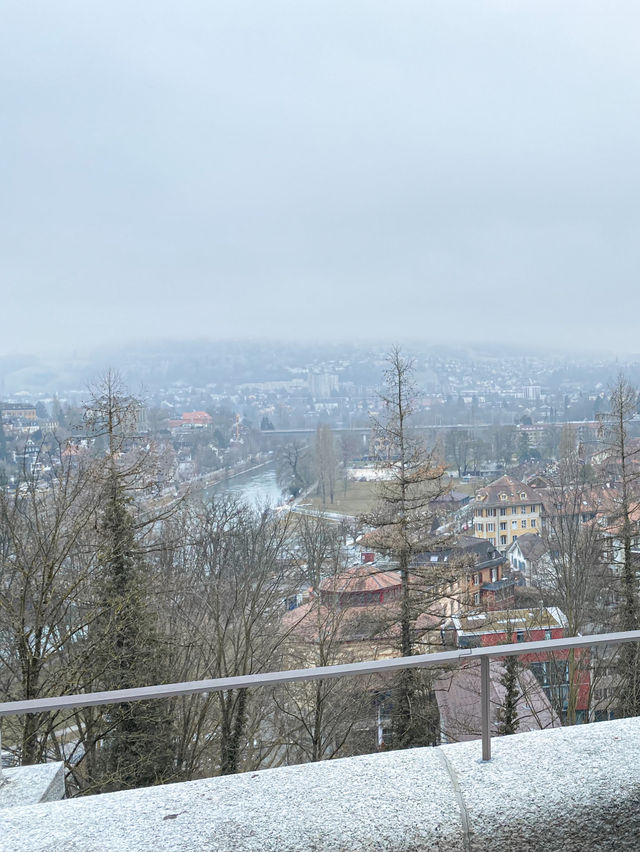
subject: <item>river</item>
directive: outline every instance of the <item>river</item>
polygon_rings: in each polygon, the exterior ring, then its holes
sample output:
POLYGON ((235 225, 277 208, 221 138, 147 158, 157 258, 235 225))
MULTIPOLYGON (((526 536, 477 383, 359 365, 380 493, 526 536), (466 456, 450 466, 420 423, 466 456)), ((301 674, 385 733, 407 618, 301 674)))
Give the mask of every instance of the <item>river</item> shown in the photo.
POLYGON ((276 478, 275 463, 270 461, 256 468, 225 479, 206 489, 208 495, 229 494, 240 498, 253 506, 262 506, 268 503, 273 506, 282 504, 282 494, 276 478))

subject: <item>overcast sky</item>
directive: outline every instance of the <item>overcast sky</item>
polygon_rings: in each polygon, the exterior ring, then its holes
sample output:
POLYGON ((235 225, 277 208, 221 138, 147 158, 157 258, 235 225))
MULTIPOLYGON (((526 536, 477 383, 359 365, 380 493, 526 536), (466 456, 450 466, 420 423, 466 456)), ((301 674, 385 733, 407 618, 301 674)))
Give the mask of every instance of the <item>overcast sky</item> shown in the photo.
POLYGON ((451 340, 484 339, 640 351, 637 337, 640 276, 640 8, 636 2, 465 2, 425 0, 175 0, 40 0, 4 0, 0 30, 0 148, 2 155, 0 257, 2 329, 0 353, 156 337, 232 336, 451 340))

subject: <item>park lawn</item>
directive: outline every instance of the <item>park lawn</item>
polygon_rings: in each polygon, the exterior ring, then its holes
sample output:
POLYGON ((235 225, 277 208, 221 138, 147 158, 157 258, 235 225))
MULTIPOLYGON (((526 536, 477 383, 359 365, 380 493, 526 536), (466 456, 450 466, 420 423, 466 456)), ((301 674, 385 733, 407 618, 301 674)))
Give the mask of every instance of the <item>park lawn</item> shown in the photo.
POLYGON ((336 491, 333 504, 328 499, 326 505, 323 505, 320 495, 314 495, 304 499, 303 503, 312 503, 313 507, 322 511, 333 512, 351 516, 358 516, 371 511, 376 501, 378 483, 370 482, 348 481, 346 495, 343 482, 337 483, 336 491))

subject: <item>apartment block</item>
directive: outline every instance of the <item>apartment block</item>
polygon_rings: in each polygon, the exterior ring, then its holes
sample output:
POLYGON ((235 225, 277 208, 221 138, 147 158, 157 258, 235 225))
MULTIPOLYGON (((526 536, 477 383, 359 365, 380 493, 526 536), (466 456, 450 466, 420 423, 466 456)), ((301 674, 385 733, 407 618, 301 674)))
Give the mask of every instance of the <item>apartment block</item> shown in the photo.
POLYGON ((474 536, 487 541, 504 553, 509 546, 521 535, 528 533, 538 534, 540 529, 540 519, 542 511, 542 500, 536 490, 509 476, 505 475, 477 491, 473 505, 473 524, 474 536))

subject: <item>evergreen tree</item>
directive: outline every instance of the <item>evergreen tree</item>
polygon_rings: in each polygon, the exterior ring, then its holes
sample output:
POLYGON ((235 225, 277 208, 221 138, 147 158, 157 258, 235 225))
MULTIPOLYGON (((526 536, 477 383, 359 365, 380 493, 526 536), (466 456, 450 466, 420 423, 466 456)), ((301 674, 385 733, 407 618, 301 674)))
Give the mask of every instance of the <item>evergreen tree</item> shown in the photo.
MULTIPOLYGON (((130 688, 164 682, 161 638, 148 601, 149 592, 141 533, 150 523, 139 521, 134 514, 133 494, 143 486, 146 457, 137 453, 131 437, 139 402, 125 394, 118 376, 109 372, 102 381, 86 413, 86 419, 94 435, 103 435, 107 444, 107 454, 102 464, 100 504, 97 534, 98 616, 93 627, 94 660, 96 681, 93 688, 109 690, 130 688)), ((97 762, 98 772, 97 785, 102 790, 138 787, 161 782, 171 777, 173 766, 171 746, 172 726, 166 703, 161 700, 112 705, 105 717, 108 724, 103 733, 101 754, 97 762)))
POLYGON ((505 690, 505 696, 502 705, 498 710, 497 717, 498 726, 497 733, 501 735, 515 734, 519 726, 519 721, 517 705, 521 694, 518 683, 518 661, 516 656, 512 655, 507 657, 504 663, 504 671, 500 681, 505 690))
POLYGON ((527 461, 531 455, 529 434, 525 432, 521 432, 518 436, 518 458, 521 463, 527 461))
MULTIPOLYGON (((103 689, 121 689, 162 682, 165 674, 161 662, 160 640, 154 618, 147 605, 145 566, 139 546, 136 542, 134 522, 127 506, 127 497, 116 473, 108 478, 99 535, 101 545, 98 558, 100 593, 100 616, 96 624, 100 635, 95 657, 101 668, 100 682, 103 689)), ((145 786, 165 780, 171 775, 171 723, 162 700, 114 705, 109 711, 109 730, 104 740, 103 771, 107 789, 145 786)))
POLYGON ((65 427, 68 425, 66 416, 57 395, 54 395, 52 408, 52 412, 53 420, 61 427, 65 427))
MULTIPOLYGON (((404 658, 414 653, 413 628, 414 620, 427 604, 429 592, 438 584, 434 568, 420 569, 412 564, 413 555, 425 548, 429 540, 433 514, 430 509, 431 501, 448 490, 443 483, 444 468, 436 463, 411 427, 418 396, 414 381, 414 362, 394 346, 388 357, 388 367, 384 375, 384 387, 380 395, 383 406, 383 416, 373 424, 375 450, 382 475, 376 510, 362 520, 376 529, 369 537, 373 547, 389 553, 397 564, 401 582, 399 613, 400 651, 404 658)), ((439 717, 429 672, 404 669, 398 673, 393 694, 393 745, 400 748, 437 744, 439 717)))

